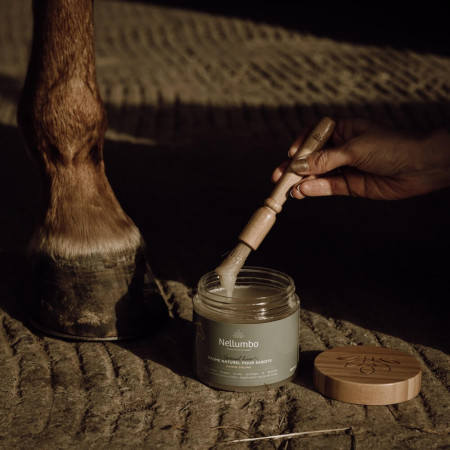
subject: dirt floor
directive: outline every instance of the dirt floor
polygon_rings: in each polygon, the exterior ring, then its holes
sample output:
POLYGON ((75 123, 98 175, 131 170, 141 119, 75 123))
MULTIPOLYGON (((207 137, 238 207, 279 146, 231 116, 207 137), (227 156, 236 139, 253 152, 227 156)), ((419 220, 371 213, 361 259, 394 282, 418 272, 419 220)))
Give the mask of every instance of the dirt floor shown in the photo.
POLYGON ((442 449, 450 447, 449 410, 449 340, 448 325, 450 226, 450 190, 398 202, 368 201, 355 198, 329 198, 288 201, 276 224, 257 252, 251 254, 247 264, 278 269, 293 277, 301 303, 299 375, 285 387, 252 393, 233 393, 210 389, 196 380, 191 363, 192 297, 201 275, 215 268, 235 245, 240 230, 271 190, 270 173, 285 157, 289 145, 306 124, 325 115, 366 117, 409 130, 425 131, 450 122, 450 57, 440 48, 410 45, 405 37, 395 43, 353 42, 348 35, 321 35, 286 24, 244 16, 184 8, 171 1, 171 7, 144 2, 97 0, 95 21, 98 83, 108 112, 109 126, 104 149, 107 175, 123 207, 139 227, 149 247, 152 267, 172 302, 175 315, 165 330, 155 336, 117 343, 71 342, 42 335, 29 328, 21 298, 27 281, 25 252, 37 212, 40 182, 36 164, 28 158, 15 119, 17 101, 27 68, 32 28, 29 0, 0 1, 0 448, 5 449, 275 448, 286 449, 442 449), (312 385, 313 357, 327 348, 366 343, 401 350, 417 357, 423 368, 422 392, 411 401, 390 406, 362 406, 326 399, 312 385), (289 438, 244 440, 298 432, 289 438), (298 433, 318 430, 333 430, 316 435, 298 433))

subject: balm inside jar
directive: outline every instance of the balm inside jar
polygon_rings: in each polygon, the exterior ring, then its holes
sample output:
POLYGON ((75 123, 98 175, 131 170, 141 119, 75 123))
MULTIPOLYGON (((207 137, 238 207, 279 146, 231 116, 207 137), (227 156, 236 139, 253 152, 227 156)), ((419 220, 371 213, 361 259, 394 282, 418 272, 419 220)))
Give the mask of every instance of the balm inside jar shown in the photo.
POLYGON ((194 369, 197 376, 204 384, 220 389, 238 391, 255 391, 283 385, 294 377, 298 362, 299 308, 299 299, 295 292, 293 280, 287 275, 272 269, 244 266, 238 275, 232 297, 228 296, 215 272, 206 273, 199 281, 194 301, 194 369))

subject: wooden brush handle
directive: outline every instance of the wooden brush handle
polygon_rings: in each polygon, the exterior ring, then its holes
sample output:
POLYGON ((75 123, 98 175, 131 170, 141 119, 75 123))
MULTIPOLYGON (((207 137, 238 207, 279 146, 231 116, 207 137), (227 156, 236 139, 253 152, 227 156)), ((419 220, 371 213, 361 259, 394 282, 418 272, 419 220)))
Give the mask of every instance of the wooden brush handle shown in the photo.
MULTIPOLYGON (((293 171, 289 165, 269 197, 264 202, 264 206, 258 209, 251 218, 239 236, 239 239, 255 251, 275 223, 276 216, 282 209, 283 205, 287 199, 292 188, 302 177, 293 171)), ((323 117, 319 122, 305 140, 292 159, 292 161, 323 147, 333 132, 335 127, 335 122, 327 117, 323 117)))

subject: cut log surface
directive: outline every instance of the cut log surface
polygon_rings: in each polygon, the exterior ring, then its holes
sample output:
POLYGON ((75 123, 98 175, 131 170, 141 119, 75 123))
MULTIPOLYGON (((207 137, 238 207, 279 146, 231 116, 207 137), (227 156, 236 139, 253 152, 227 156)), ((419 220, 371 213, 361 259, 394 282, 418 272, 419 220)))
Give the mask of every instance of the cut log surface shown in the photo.
POLYGON ((150 264, 166 293, 172 317, 164 331, 146 338, 120 342, 73 342, 40 334, 28 324, 22 302, 27 280, 26 247, 36 218, 40 185, 37 167, 27 155, 15 121, 18 98, 27 68, 32 30, 31 6, 29 0, 0 1, 0 449, 26 449, 273 448, 324 449, 449 448, 449 377, 450 369, 448 321, 450 228, 450 192, 446 190, 399 202, 373 202, 355 198, 289 199, 267 238, 249 258, 248 264, 281 270, 293 277, 301 303, 299 372, 294 380, 281 388, 249 393, 220 392, 198 382, 192 369, 192 300, 199 277, 216 267, 237 242, 238 233, 271 190, 270 172, 286 158, 288 147, 307 124, 323 117, 361 116, 416 132, 450 124, 450 56, 403 47, 359 43, 318 36, 279 24, 176 7, 163 7, 147 2, 98 0, 95 5, 95 28, 98 83, 109 115, 104 155, 107 175, 123 208, 141 230, 149 249, 150 264), (408 353, 418 360, 422 369, 422 389, 414 399, 394 405, 366 406, 327 399, 313 387, 313 361, 320 351, 350 345, 381 346, 408 353))

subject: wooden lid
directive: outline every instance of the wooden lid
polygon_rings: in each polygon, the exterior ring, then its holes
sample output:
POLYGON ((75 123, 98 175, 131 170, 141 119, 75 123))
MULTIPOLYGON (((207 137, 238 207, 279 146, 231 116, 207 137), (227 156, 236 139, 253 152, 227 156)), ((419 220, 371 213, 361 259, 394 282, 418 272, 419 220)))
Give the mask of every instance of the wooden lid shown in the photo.
POLYGON ((422 372, 419 360, 406 353, 386 348, 370 346, 350 346, 336 348, 322 352, 316 358, 314 364, 314 385, 319 392, 328 397, 345 402, 368 405, 383 405, 400 403, 412 399, 420 392, 422 372))

